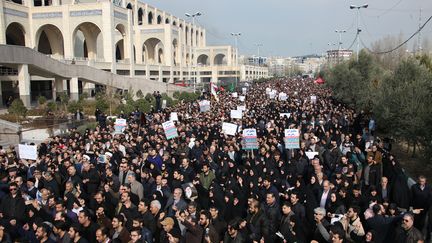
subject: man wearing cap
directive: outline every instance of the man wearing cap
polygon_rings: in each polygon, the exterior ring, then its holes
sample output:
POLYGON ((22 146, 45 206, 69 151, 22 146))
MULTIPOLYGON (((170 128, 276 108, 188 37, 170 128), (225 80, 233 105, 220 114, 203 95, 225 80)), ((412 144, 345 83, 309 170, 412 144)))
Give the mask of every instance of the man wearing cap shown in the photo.
POLYGON ((182 238, 180 230, 178 228, 174 227, 174 222, 173 218, 169 217, 167 217, 162 221, 159 223, 163 226, 163 231, 161 231, 160 242, 162 243, 175 242, 179 242, 182 238))

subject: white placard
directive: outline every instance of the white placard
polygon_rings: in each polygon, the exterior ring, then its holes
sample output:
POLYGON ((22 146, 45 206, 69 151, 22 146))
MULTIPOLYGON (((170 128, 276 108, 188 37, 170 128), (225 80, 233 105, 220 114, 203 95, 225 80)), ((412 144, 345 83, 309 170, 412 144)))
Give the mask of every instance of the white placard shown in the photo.
POLYGON ((291 114, 292 113, 280 113, 280 117, 284 117, 284 116, 288 118, 290 118, 291 114))
POLYGON ((231 110, 230 115, 231 118, 236 119, 242 119, 242 110, 231 110))
POLYGON ((246 97, 244 96, 239 96, 239 100, 242 102, 244 102, 246 97))
POLYGON ((235 135, 237 131, 238 125, 230 123, 224 122, 223 121, 222 128, 222 132, 228 135, 230 135, 235 136, 235 135))
POLYGON ((18 144, 18 150, 20 159, 25 159, 36 160, 37 158, 37 146, 35 145, 28 145, 18 144))
POLYGON ((283 101, 287 100, 288 97, 286 93, 282 92, 279 94, 279 100, 283 101))
POLYGON ((306 156, 310 159, 313 159, 317 154, 318 156, 318 152, 305 152, 306 156))
POLYGON ((246 109, 246 105, 240 105, 242 106, 237 106, 237 110, 245 111, 246 109))
POLYGON ((170 121, 178 121, 178 116, 177 112, 171 112, 170 115, 170 121))
POLYGON ((232 97, 237 98, 238 97, 238 93, 237 92, 233 92, 232 95, 232 97))
POLYGON ((118 126, 126 127, 127 126, 127 122, 126 119, 117 118, 115 121, 115 125, 118 126))
POLYGON ((318 98, 314 95, 312 96, 311 97, 311 101, 312 103, 316 103, 317 99, 318 98))
POLYGON ((268 86, 266 89, 266 94, 268 94, 272 91, 271 90, 268 86))
POLYGON ((163 100, 162 103, 162 109, 165 109, 167 106, 167 100, 163 100))
POLYGON ((242 90, 242 94, 245 95, 247 94, 247 88, 243 87, 242 90))

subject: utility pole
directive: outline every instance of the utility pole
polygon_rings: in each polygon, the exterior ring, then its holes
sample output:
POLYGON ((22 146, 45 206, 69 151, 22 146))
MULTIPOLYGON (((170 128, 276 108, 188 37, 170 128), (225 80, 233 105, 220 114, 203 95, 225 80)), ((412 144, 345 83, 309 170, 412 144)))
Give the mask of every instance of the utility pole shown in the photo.
POLYGON ((357 43, 357 61, 358 63, 359 55, 360 45, 359 41, 359 37, 361 30, 359 27, 359 19, 360 9, 363 8, 367 8, 368 6, 368 4, 364 4, 360 6, 352 5, 350 5, 350 9, 357 9, 357 31, 356 35, 357 43))
MULTIPOLYGON (((421 35, 421 31, 419 31, 418 36, 417 44, 418 46, 418 50, 416 50, 420 53, 419 54, 422 52, 421 35)), ((419 18, 419 30, 420 30, 422 23, 422 10, 420 7, 419 18)))
MULTIPOLYGON (((235 65, 236 65, 236 69, 238 68, 238 37, 242 35, 241 34, 240 32, 236 33, 232 33, 230 34, 234 37, 235 41, 236 56, 236 60, 235 65)), ((236 70, 235 81, 235 88, 237 88, 238 76, 237 70, 236 70)), ((240 73, 240 70, 239 71, 240 73)))
POLYGON ((261 47, 264 45, 259 43, 254 45, 257 46, 258 61, 258 66, 260 66, 260 47, 261 47))
MULTIPOLYGON (((192 32, 190 39, 191 43, 190 48, 190 54, 189 72, 189 81, 191 81, 192 80, 191 71, 193 63, 193 56, 192 52, 193 38, 195 36, 192 32)), ((201 16, 202 14, 201 12, 197 12, 194 14, 185 13, 185 16, 188 17, 192 18, 192 24, 191 31, 194 30, 195 26, 195 17, 201 16)), ((193 80, 193 90, 195 94, 196 88, 196 74, 195 77, 193 80)), ((187 46, 187 43, 186 44, 187 46)))

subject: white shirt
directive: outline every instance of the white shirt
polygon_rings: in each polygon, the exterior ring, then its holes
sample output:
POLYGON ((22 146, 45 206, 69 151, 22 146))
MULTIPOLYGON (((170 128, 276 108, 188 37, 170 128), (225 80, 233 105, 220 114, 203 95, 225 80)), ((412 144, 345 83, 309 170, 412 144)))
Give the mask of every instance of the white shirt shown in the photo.
POLYGON ((329 193, 329 189, 328 191, 323 191, 323 192, 320 202, 320 206, 321 208, 325 208, 326 203, 328 194, 329 193))

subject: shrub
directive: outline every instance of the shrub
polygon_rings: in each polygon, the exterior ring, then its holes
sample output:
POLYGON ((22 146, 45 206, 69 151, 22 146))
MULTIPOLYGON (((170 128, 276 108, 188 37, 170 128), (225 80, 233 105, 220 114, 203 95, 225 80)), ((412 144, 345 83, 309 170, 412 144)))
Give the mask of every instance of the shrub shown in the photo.
POLYGON ((28 109, 25 106, 22 100, 20 99, 14 99, 10 107, 8 108, 8 112, 16 116, 17 120, 18 121, 20 117, 25 117, 27 113, 28 109))
POLYGON ((82 111, 83 110, 83 106, 81 101, 71 101, 68 105, 68 110, 70 113, 74 113, 78 110, 82 111))
POLYGON ((45 96, 39 96, 38 99, 38 104, 42 106, 47 102, 47 100, 45 96))

